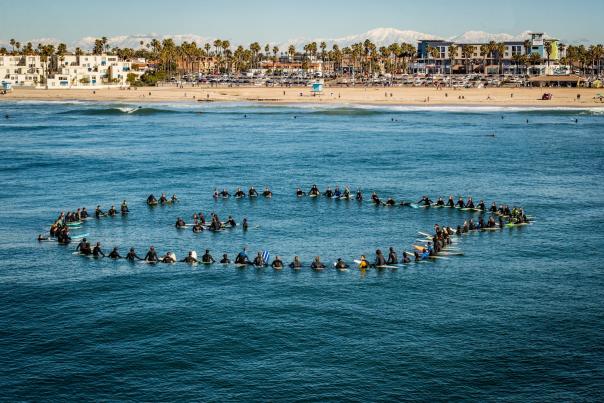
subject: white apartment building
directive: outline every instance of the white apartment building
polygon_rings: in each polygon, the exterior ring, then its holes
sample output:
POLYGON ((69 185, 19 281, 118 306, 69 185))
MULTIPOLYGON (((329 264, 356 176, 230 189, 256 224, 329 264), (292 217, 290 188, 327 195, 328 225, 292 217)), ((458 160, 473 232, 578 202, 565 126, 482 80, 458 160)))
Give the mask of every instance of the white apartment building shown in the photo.
POLYGON ((0 56, 0 82, 5 82, 10 84, 13 86, 24 86, 35 87, 41 82, 43 77, 45 68, 44 64, 41 60, 40 56, 34 55, 14 55, 12 56, 0 56))
POLYGON ((47 88, 52 89, 79 88, 124 87, 129 85, 126 80, 128 75, 131 71, 131 62, 119 60, 117 56, 102 54, 104 55, 85 55, 77 56, 73 55, 53 56, 53 68, 56 72, 47 81, 47 88))

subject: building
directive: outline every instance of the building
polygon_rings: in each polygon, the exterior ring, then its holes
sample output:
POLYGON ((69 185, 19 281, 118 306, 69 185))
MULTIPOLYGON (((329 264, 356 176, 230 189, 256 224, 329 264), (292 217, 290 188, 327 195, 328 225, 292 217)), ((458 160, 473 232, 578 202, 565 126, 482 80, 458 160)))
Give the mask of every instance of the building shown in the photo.
POLYGON ((66 88, 76 88, 121 87, 128 86, 127 78, 129 73, 134 72, 131 67, 132 63, 128 61, 119 60, 118 56, 102 54, 103 55, 57 55, 53 56, 51 64, 53 73, 48 77, 45 87, 49 89, 66 88))
POLYGON ((15 87, 19 86, 36 87, 42 80, 44 75, 45 65, 41 60, 40 56, 36 55, 12 55, 10 56, 0 56, 0 81, 9 83, 15 87))
POLYGON ((529 56, 533 53, 539 55, 540 59, 547 61, 548 65, 552 62, 556 64, 563 56, 557 39, 544 39, 543 33, 531 33, 528 41, 507 41, 502 43, 503 47, 500 55, 498 51, 491 51, 485 52, 486 43, 457 43, 441 40, 420 40, 418 44, 417 61, 411 65, 413 73, 430 74, 480 73, 493 74, 519 74, 524 72, 524 68, 518 62, 519 56, 524 55, 529 56), (453 46, 456 50, 454 55, 450 54, 453 46), (464 52, 464 48, 469 49, 470 53, 464 52))

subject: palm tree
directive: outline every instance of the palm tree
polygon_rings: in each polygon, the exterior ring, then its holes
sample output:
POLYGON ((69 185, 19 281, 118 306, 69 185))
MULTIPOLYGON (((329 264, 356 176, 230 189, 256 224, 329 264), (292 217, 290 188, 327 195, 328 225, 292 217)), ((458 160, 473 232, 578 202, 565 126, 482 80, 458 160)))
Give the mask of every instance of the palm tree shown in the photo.
POLYGON ((290 57, 290 61, 292 61, 293 62, 295 57, 296 51, 295 46, 293 44, 288 47, 288 53, 290 57))
POLYGON ((550 56, 554 49, 553 42, 551 41, 546 41, 544 45, 544 50, 546 54, 546 63, 549 67, 550 56))
POLYGON ((11 38, 9 42, 12 47, 12 53, 14 53, 15 49, 16 40, 12 38, 11 38))
POLYGON ((108 38, 104 36, 101 39, 102 45, 103 43, 103 47, 105 51, 106 52, 107 52, 109 48, 108 45, 108 38))
POLYGON ((462 56, 465 62, 465 73, 468 74, 470 69, 469 67, 471 58, 472 58, 474 51, 474 45, 465 44, 463 45, 462 46, 462 56))
POLYGON ((279 51, 279 50, 278 46, 273 46, 272 50, 273 54, 273 70, 275 66, 275 65, 277 61, 277 54, 279 51))
POLYGON ((218 49, 221 48, 222 44, 222 41, 219 39, 217 39, 213 41, 213 45, 215 49, 215 55, 218 55, 218 49))
POLYGON ((321 50, 321 58, 324 63, 325 60, 325 53, 327 46, 326 42, 325 41, 321 41, 319 46, 321 50))
POLYGON ((501 42, 497 43, 495 43, 492 47, 495 51, 497 55, 498 67, 499 73, 500 75, 504 72, 502 72, 503 68, 503 59, 506 48, 506 47, 505 43, 501 42))
POLYGON ((528 58, 529 63, 534 66, 535 65, 540 63, 542 59, 540 54, 536 52, 532 52, 528 58))
POLYGON ((452 74, 452 71, 459 48, 456 44, 452 44, 448 46, 448 52, 450 63, 450 74, 452 74))

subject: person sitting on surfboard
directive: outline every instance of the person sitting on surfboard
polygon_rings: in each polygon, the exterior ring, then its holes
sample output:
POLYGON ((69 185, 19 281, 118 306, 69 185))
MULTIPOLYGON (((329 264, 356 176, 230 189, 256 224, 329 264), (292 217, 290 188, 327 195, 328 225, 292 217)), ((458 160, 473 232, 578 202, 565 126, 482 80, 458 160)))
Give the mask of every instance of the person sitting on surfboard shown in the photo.
POLYGON ((186 223, 185 222, 181 217, 178 217, 176 221, 175 226, 177 228, 184 228, 186 227, 186 223))
POLYGON ((247 255, 245 247, 237 256, 235 259, 235 264, 239 264, 240 265, 245 264, 249 264, 248 256, 247 255))
POLYGON ((402 258, 401 262, 404 263, 410 263, 410 259, 407 253, 408 252, 403 252, 402 258))
POLYGON ((396 253, 393 247, 390 247, 389 249, 389 253, 388 257, 387 264, 397 264, 398 262, 398 258, 396 253))
POLYGON ((205 253, 202 257, 202 262, 205 263, 214 263, 215 261, 214 259, 209 252, 210 252, 209 249, 206 249, 205 253))
POLYGON ((159 261, 157 253, 153 246, 151 246, 144 259, 145 261, 153 263, 159 261))
POLYGON ((232 216, 228 216, 228 218, 226 224, 232 226, 230 227, 235 227, 237 224, 235 220, 234 220, 232 216))
POLYGON ((159 200, 160 204, 163 204, 161 205, 168 203, 168 200, 165 193, 162 193, 159 200))
POLYGON ((317 196, 321 193, 320 192, 316 184, 313 184, 310 189, 308 194, 313 196, 317 196))
POLYGON ((455 203, 452 195, 450 195, 448 200, 447 202, 447 206, 451 207, 451 208, 455 207, 455 203))
POLYGON ((330 187, 328 187, 324 193, 324 196, 330 198, 334 195, 334 194, 330 187))
POLYGON ((294 260, 289 264, 289 267, 294 269, 298 269, 302 267, 302 263, 300 260, 299 256, 294 256, 294 260))
POLYGON ((245 197, 245 193, 242 191, 240 187, 238 187, 234 195, 237 198, 243 198, 245 197))
POLYGON ((485 204, 483 200, 480 200, 480 201, 477 206, 478 209, 484 211, 486 210, 485 204))
POLYGON ((182 260, 180 261, 189 264, 197 263, 198 262, 196 258, 193 255, 193 251, 189 251, 188 256, 187 256, 182 260))
POLYGON ((386 261, 380 249, 377 249, 375 253, 376 253, 374 265, 373 264, 374 267, 378 267, 386 265, 386 261))
POLYGON ((378 196, 376 192, 373 192, 371 196, 371 199, 374 204, 379 205, 381 204, 381 201, 378 196))
POLYGON ((116 259, 120 259, 122 258, 118 251, 118 248, 116 247, 114 247, 112 251, 109 253, 108 257, 115 260, 116 259))
POLYGON ((213 194, 213 198, 216 199, 220 198, 219 197, 219 193, 215 187, 213 194))
POLYGON ((121 214, 124 215, 128 213, 129 211, 128 206, 126 200, 123 200, 120 207, 121 214))
POLYGON ((350 189, 348 185, 346 185, 343 192, 342 197, 346 199, 350 199, 351 194, 350 189))
POLYGON ((459 208, 464 208, 465 206, 465 205, 464 201, 462 197, 459 197, 458 202, 457 200, 456 206, 459 208))
POLYGON ((283 268, 283 263, 279 256, 276 256, 272 263, 271 262, 271 267, 279 270, 283 268))
POLYGON ((336 269, 340 270, 345 269, 349 267, 341 258, 338 258, 334 266, 335 266, 336 269))
POLYGON ((229 264, 231 263, 230 259, 229 259, 227 254, 225 253, 220 261, 221 264, 229 264))
POLYGON ((363 197, 361 189, 359 188, 357 191, 355 198, 358 201, 362 201, 363 199, 363 197))
POLYGON ((316 256, 312 263, 311 264, 311 269, 317 270, 324 269, 325 267, 325 266, 320 260, 320 256, 316 256))
POLYGON ((165 256, 162 257, 161 260, 162 263, 176 263, 176 260, 174 252, 168 251, 165 256))
POLYGON ((153 194, 150 194, 147 199, 147 204, 152 205, 153 205, 157 204, 157 200, 153 194))
POLYGON ((338 185, 337 184, 334 190, 334 197, 338 198, 342 196, 341 191, 338 185))
POLYGON ((143 259, 139 257, 136 253, 134 248, 130 248, 130 249, 125 258, 126 260, 130 261, 139 260, 143 260, 143 259))
POLYGON ((364 270, 368 268, 369 268, 369 264, 366 259, 365 255, 361 255, 360 260, 358 264, 359 264, 359 269, 364 270))
POLYGON ((95 246, 92 251, 92 255, 95 257, 105 257, 105 255, 102 251, 100 242, 97 242, 95 246))
POLYGON ((433 203, 431 199, 429 199, 429 197, 424 195, 421 200, 416 203, 419 204, 426 206, 430 206, 433 203))
POLYGON ((203 231, 204 229, 202 225, 198 222, 197 221, 193 227, 192 226, 192 230, 194 233, 198 233, 203 231))
POLYGON ((305 194, 301 189, 299 186, 296 190, 296 195, 297 197, 301 197, 305 195, 305 194))
POLYGON ((388 198, 385 204, 387 206, 395 206, 396 204, 395 200, 391 197, 389 198, 388 198))
POLYGON ((247 231, 248 230, 248 226, 249 226, 247 218, 244 218, 242 222, 242 227, 243 231, 247 231))
POLYGON ((178 198, 177 198, 176 194, 173 194, 171 197, 171 203, 175 203, 178 202, 178 198))
POLYGON ((263 258, 261 252, 258 252, 257 256, 255 257, 253 261, 253 265, 257 267, 263 267, 267 264, 265 263, 263 258))
POLYGON ((264 187, 263 196, 267 198, 273 197, 272 196, 272 190, 271 192, 268 186, 266 186, 264 187))
POLYGON ((469 197, 466 204, 466 208, 473 208, 471 209, 475 208, 475 205, 474 205, 472 197, 469 197))
POLYGON ((253 186, 251 186, 248 191, 248 196, 251 197, 257 197, 258 195, 258 193, 253 186))
POLYGON ((493 202, 489 210, 491 213, 496 214, 498 211, 497 207, 496 202, 493 202))
POLYGON ((220 192, 220 196, 223 198, 228 198, 230 197, 230 193, 225 189, 227 188, 222 188, 224 189, 220 192))
POLYGON ((114 217, 116 215, 117 211, 114 205, 113 204, 107 212, 107 215, 111 217, 114 217))
POLYGON ((95 216, 97 219, 101 217, 107 215, 101 210, 101 206, 99 205, 98 204, 95 210, 95 216))
POLYGON ((441 198, 443 197, 439 197, 436 203, 437 206, 444 206, 445 204, 443 199, 441 198))
POLYGON ((88 213, 85 207, 83 207, 81 211, 80 216, 81 219, 85 219, 88 218, 88 213))

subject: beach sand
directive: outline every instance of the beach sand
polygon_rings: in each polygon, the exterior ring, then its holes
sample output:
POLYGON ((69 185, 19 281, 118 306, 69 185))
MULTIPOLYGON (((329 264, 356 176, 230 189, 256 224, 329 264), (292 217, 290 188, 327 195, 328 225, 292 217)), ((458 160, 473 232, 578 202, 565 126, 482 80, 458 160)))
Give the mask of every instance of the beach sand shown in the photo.
POLYGON ((50 90, 17 88, 5 95, 0 95, 0 101, 25 100, 64 101, 68 100, 136 103, 153 102, 196 102, 201 101, 234 102, 293 103, 358 104, 381 105, 436 105, 459 106, 500 106, 581 107, 604 106, 602 102, 593 99, 597 94, 604 93, 603 89, 575 88, 501 88, 443 89, 416 87, 326 87, 321 95, 312 96, 309 87, 217 87, 201 86, 177 88, 173 85, 163 87, 143 87, 136 89, 56 89, 50 90), (544 101, 540 98, 545 91, 553 94, 552 100, 544 101))

